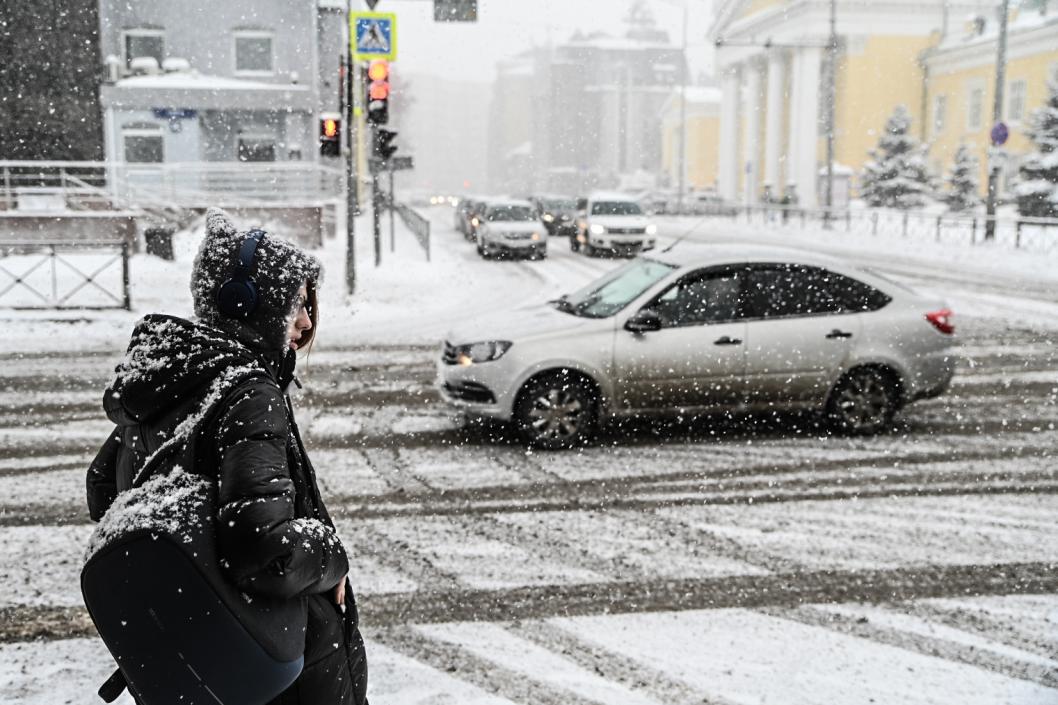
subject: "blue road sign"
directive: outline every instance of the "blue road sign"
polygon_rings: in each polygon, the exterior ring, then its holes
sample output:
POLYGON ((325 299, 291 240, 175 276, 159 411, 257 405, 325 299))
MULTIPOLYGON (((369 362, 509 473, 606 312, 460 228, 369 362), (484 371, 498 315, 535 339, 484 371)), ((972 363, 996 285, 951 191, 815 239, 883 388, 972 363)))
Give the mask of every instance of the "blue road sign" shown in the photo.
POLYGON ((392 61, 396 59, 396 16, 392 13, 359 12, 351 16, 351 28, 350 35, 353 39, 352 52, 356 60, 386 59, 392 61))

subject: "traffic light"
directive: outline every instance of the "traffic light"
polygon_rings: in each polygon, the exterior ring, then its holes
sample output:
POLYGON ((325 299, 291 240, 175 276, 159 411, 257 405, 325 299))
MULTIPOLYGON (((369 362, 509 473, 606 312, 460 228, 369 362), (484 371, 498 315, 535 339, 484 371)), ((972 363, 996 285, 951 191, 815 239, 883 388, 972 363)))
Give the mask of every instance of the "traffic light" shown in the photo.
POLYGON ((382 129, 381 128, 376 130, 374 145, 373 156, 378 159, 384 162, 388 160, 398 149, 397 145, 391 144, 397 136, 398 132, 382 129))
POLYGON ((388 120, 388 101, 391 89, 389 79, 389 62, 384 60, 374 60, 369 63, 368 72, 367 107, 366 119, 369 124, 385 124, 388 120))
POLYGON ((326 116, 320 119, 319 143, 321 156, 335 157, 340 156, 341 128, 341 120, 336 117, 326 116))

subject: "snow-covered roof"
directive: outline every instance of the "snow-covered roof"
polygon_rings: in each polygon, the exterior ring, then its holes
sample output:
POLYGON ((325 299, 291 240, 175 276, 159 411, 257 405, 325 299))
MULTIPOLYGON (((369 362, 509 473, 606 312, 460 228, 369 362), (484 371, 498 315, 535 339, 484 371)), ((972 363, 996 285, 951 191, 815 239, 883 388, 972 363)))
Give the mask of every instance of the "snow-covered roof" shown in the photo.
POLYGON ((650 50, 662 49, 671 50, 678 50, 678 47, 670 43, 655 42, 626 37, 614 37, 600 33, 585 37, 574 37, 561 46, 581 48, 587 47, 610 50, 625 51, 650 50))
POLYGON ((114 85, 122 88, 200 90, 288 90, 300 88, 300 86, 280 83, 269 83, 236 78, 200 74, 195 71, 153 75, 133 76, 117 80, 114 85))

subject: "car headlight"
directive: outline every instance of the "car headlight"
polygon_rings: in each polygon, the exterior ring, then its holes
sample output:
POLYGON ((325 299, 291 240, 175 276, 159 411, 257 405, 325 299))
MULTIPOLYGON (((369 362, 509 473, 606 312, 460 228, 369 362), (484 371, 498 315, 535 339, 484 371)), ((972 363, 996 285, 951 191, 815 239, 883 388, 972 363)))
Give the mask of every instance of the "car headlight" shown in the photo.
POLYGON ((549 213, 545 213, 542 217, 543 221, 548 223, 553 222, 554 218, 554 216, 553 215, 549 213))
POLYGON ((599 224, 592 224, 590 227, 590 232, 595 235, 600 235, 606 233, 605 227, 599 224))
POLYGON ((653 224, 647 225, 645 230, 646 234, 651 235, 655 235, 657 232, 657 226, 653 224))
POLYGON ((458 346, 456 348, 456 362, 462 366, 468 366, 474 363, 481 363, 496 360, 503 356, 512 345, 511 341, 484 341, 458 346))

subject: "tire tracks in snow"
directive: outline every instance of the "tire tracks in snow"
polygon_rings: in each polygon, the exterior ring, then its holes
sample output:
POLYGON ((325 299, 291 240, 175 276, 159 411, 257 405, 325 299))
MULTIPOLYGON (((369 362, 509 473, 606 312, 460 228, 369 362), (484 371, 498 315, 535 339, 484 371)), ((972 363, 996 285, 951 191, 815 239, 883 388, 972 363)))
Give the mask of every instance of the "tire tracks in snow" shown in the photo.
MULTIPOLYGON (((935 598, 959 598, 995 595, 1058 594, 1058 564, 1029 562, 956 565, 909 566, 885 569, 800 571, 767 575, 726 575, 721 577, 584 583, 522 587, 493 590, 471 589, 439 589, 396 593, 360 594, 357 599, 366 624, 377 629, 405 625, 468 621, 495 622, 566 617, 737 608, 794 608, 811 604, 886 603, 935 598)), ((23 641, 29 638, 57 639, 87 636, 95 633, 83 608, 14 606, 0 609, 0 642, 23 641)))

